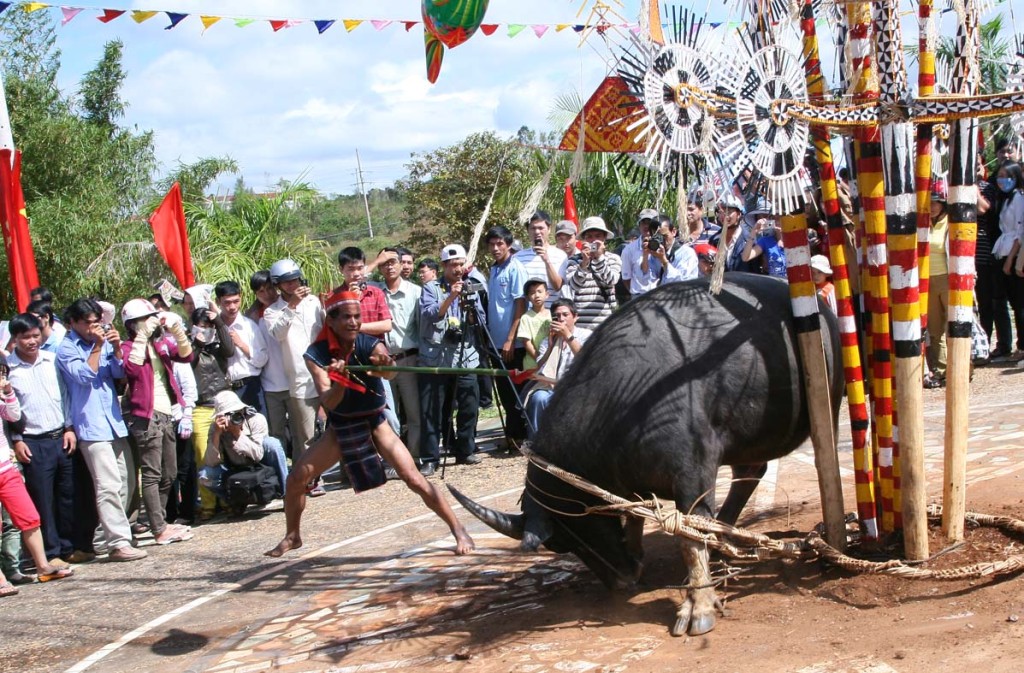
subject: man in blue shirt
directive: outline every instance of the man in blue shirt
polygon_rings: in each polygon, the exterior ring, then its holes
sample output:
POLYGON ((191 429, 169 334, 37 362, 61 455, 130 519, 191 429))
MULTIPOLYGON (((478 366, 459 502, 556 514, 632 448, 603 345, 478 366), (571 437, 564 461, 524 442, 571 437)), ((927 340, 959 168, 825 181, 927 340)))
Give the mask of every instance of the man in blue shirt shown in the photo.
MULTIPOLYGON (((485 241, 493 259, 488 281, 487 326, 491 341, 489 355, 493 367, 521 368, 525 353, 523 348, 514 348, 520 320, 526 309, 524 289, 529 276, 525 267, 512 256, 511 247, 513 236, 509 229, 503 226, 495 226, 488 230, 485 241)), ((506 411, 506 436, 510 443, 509 448, 522 443, 527 438, 526 427, 516 389, 509 378, 503 377, 497 380, 499 398, 506 411)))
POLYGON ((130 497, 131 488, 123 488, 135 482, 135 467, 127 440, 128 430, 123 420, 115 387, 115 379, 124 377, 120 335, 111 326, 99 323, 102 309, 93 298, 76 300, 66 311, 70 330, 58 349, 57 362, 69 396, 70 419, 78 439, 78 447, 92 475, 96 496, 97 512, 111 561, 132 561, 147 557, 146 552, 131 547, 132 533, 125 511, 127 500, 121 499, 126 495, 130 497))

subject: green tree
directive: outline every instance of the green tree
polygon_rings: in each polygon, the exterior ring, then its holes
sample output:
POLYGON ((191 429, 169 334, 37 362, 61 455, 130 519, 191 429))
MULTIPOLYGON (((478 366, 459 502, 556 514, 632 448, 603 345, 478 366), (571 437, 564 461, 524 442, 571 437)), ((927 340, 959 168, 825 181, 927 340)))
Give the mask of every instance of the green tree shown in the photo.
POLYGON ((111 135, 115 133, 118 121, 124 116, 126 105, 120 95, 120 90, 126 75, 121 64, 123 52, 123 43, 119 40, 107 42, 104 48, 104 54, 97 66, 87 73, 82 79, 79 92, 84 120, 106 131, 111 135))

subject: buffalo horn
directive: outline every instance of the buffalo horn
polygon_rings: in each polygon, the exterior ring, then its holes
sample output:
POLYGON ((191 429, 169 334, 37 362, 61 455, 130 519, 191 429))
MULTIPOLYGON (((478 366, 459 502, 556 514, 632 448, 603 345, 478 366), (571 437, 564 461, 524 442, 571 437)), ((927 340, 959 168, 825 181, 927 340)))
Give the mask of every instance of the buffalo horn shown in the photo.
POLYGON ((468 511, 483 522, 498 532, 506 536, 519 540, 523 538, 525 526, 525 521, 522 514, 508 514, 482 506, 466 496, 449 484, 448 488, 457 501, 468 511))

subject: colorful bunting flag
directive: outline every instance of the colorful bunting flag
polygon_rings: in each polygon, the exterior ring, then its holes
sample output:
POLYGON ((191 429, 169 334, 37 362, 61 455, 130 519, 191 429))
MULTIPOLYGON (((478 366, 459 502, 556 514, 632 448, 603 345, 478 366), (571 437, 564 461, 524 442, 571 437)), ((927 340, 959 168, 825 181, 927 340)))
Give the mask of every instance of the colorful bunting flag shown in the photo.
POLYGON ((406 32, 408 32, 415 26, 420 22, 417 21, 404 21, 402 22, 405 28, 406 32))
POLYGON ((165 27, 165 30, 170 30, 174 28, 183 20, 189 16, 189 14, 172 12, 167 11, 169 12, 165 12, 168 17, 170 21, 169 25, 165 27))
POLYGON ((116 19, 125 13, 126 10, 103 9, 103 15, 96 18, 103 23, 108 23, 116 19))
POLYGON ((64 26, 77 16, 82 10, 82 8, 68 7, 61 7, 62 17, 61 25, 64 26))
POLYGON ((140 24, 154 17, 158 12, 156 11, 137 10, 133 10, 131 14, 132 14, 132 18, 136 23, 140 24))
POLYGON ((222 17, 216 16, 205 15, 201 15, 200 20, 204 27, 204 32, 222 19, 222 17))
POLYGON ((538 38, 541 38, 548 30, 549 26, 544 24, 537 24, 532 26, 532 29, 538 38))
POLYGON ((36 2, 32 2, 24 5, 24 9, 26 13, 30 13, 34 12, 50 7, 50 5, 45 3, 36 2))
POLYGON ((12 3, 8 2, 0 2, 0 14, 2 14, 12 3))
POLYGON ((363 23, 363 20, 355 19, 343 19, 343 23, 346 31, 350 32, 363 23))
POLYGON ((526 28, 526 24, 508 24, 508 37, 512 38, 516 36, 526 28))
POLYGON ((248 19, 242 18, 244 19, 237 19, 235 22, 236 27, 243 28, 253 23, 255 19, 248 19))
POLYGON ((584 31, 585 30, 587 26, 578 24, 577 25, 573 25, 573 29, 576 33, 580 33, 584 31))
POLYGON ((571 26, 571 24, 557 24, 555 28, 556 32, 560 32, 567 28, 571 26))
POLYGON ((333 26, 336 20, 316 20, 313 22, 319 34, 322 34, 332 26, 333 26))
POLYGON ((269 22, 274 32, 278 32, 279 30, 294 27, 292 26, 297 25, 302 22, 298 20, 270 20, 269 22))
POLYGON ((486 36, 489 36, 496 32, 497 28, 499 27, 498 24, 481 24, 480 27, 481 32, 486 36))
POLYGON ((393 23, 391 20, 371 20, 371 23, 377 31, 380 31, 387 27, 393 23))

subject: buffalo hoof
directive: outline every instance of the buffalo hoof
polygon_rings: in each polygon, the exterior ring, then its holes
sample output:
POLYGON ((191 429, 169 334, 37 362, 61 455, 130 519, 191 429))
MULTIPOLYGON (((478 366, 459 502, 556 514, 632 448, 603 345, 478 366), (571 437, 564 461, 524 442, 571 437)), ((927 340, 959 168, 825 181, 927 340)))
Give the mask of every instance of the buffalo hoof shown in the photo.
POLYGON ((714 609, 695 614, 693 600, 688 598, 680 605, 676 621, 671 630, 671 636, 680 637, 685 635, 696 636, 703 635, 713 630, 716 624, 716 614, 714 609))

